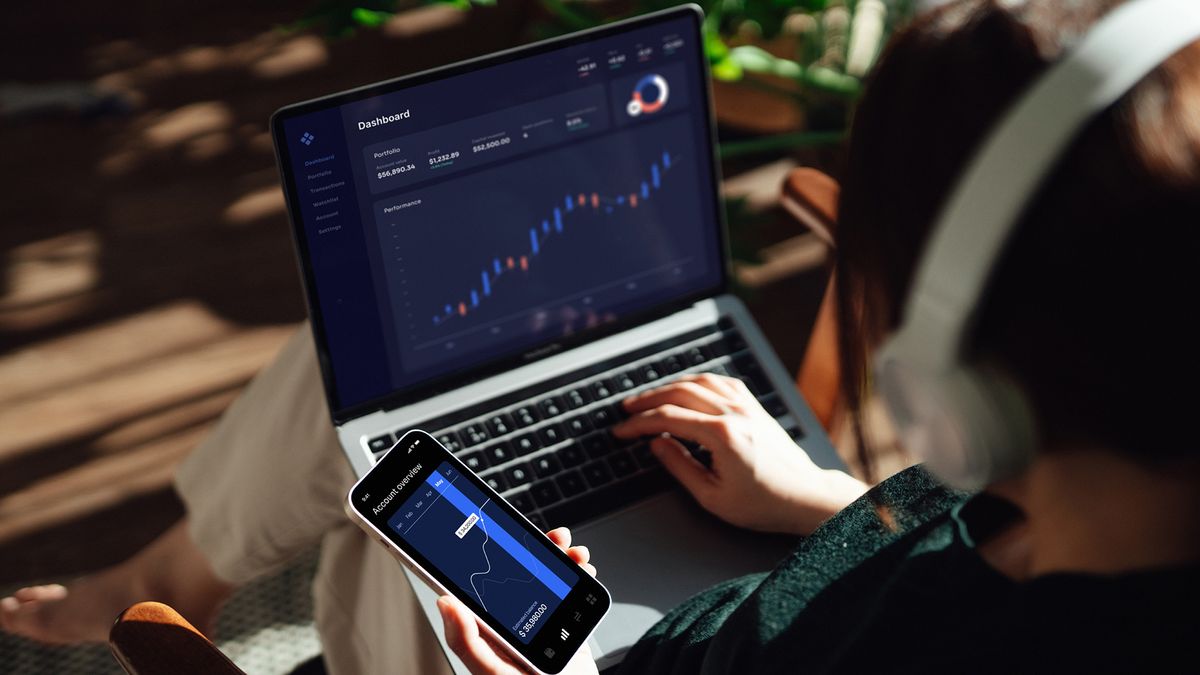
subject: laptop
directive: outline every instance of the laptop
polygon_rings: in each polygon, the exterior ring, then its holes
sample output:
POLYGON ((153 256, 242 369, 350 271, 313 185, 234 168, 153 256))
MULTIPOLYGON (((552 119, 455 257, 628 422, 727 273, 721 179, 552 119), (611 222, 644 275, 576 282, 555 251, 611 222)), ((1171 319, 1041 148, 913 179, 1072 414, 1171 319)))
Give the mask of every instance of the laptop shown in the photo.
MULTIPOLYGON (((619 442, 607 430, 622 418, 621 399, 688 373, 712 372, 741 378, 819 466, 841 467, 835 451, 742 303, 728 293, 729 273, 710 89, 698 7, 685 6, 290 106, 274 114, 272 128, 331 416, 347 459, 360 477, 408 429, 428 430, 539 527, 569 526, 590 547, 615 605, 590 642, 601 668, 616 664, 641 634, 679 602, 718 581, 771 568, 796 542, 729 527, 696 506, 655 461, 644 442, 619 442)), ((445 648, 433 593, 412 578, 423 607, 445 648)))

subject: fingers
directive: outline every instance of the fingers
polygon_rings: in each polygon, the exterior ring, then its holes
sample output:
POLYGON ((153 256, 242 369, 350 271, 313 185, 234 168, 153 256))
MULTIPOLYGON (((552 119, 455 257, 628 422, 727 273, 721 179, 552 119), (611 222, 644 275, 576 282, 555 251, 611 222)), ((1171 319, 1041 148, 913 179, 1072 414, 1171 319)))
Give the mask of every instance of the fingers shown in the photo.
POLYGON ((547 532, 547 537, 551 539, 559 548, 565 551, 569 557, 592 576, 596 576, 596 568, 589 563, 590 559, 590 549, 585 546, 570 546, 572 539, 571 531, 565 527, 560 527, 547 532))
POLYGON ((557 527, 545 534, 553 543, 566 552, 566 556, 574 560, 576 564, 595 577, 597 569, 587 562, 592 559, 592 551, 585 546, 571 546, 571 531, 564 527, 557 527))
POLYGON ((736 378, 707 373, 701 373, 681 376, 678 381, 693 382, 703 387, 728 397, 735 398, 741 395, 744 383, 736 378))
POLYGON ((436 603, 443 619, 447 644, 462 660, 473 675, 507 675, 519 673, 495 651, 480 634, 476 619, 465 606, 451 596, 441 596, 436 603))
POLYGON ((702 464, 695 460, 683 445, 674 439, 661 437, 652 440, 650 444, 651 451, 659 460, 666 469, 670 473, 690 492, 697 497, 702 496, 712 485, 712 474, 702 464))
POLYGON ((701 385, 694 381, 679 381, 643 392, 627 399, 623 403, 626 410, 630 413, 638 413, 669 404, 713 415, 721 415, 728 411, 728 401, 712 389, 701 385))
POLYGON ((585 546, 575 546, 567 550, 568 556, 578 564, 582 565, 590 561, 590 550, 585 546))
POLYGON ((590 559, 590 549, 585 546, 570 546, 572 535, 569 529, 565 527, 560 527, 547 532, 547 536, 558 546, 566 552, 569 557, 592 576, 595 577, 597 573, 595 567, 589 563, 590 559))
POLYGON ((658 436, 666 434, 697 442, 710 448, 720 448, 727 445, 720 417, 671 404, 667 404, 637 414, 612 428, 612 433, 619 437, 630 438, 640 436, 658 436))
POLYGON ((558 527, 546 533, 548 538, 553 542, 561 549, 565 551, 570 547, 572 539, 572 533, 567 527, 558 527))

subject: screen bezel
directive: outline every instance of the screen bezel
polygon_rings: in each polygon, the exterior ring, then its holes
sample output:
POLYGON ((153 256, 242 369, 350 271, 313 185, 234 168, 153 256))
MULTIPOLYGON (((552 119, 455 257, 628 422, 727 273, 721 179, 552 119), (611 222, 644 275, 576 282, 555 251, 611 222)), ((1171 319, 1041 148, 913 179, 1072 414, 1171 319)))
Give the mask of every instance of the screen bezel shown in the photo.
POLYGON ((360 521, 364 522, 448 592, 465 604, 507 644, 537 669, 547 673, 556 673, 562 670, 594 631, 611 607, 611 596, 603 585, 579 566, 524 516, 484 482, 430 434, 421 430, 410 430, 393 447, 348 493, 347 504, 360 521), (507 515, 545 546, 546 550, 576 571, 580 579, 554 611, 545 617, 545 623, 527 646, 514 638, 509 631, 418 551, 393 532, 387 521, 407 502, 408 495, 398 495, 378 515, 360 510, 364 493, 379 495, 395 486, 399 476, 406 475, 414 460, 422 462, 422 470, 410 479, 417 487, 425 481, 425 477, 444 462, 452 464, 464 478, 500 507, 507 515), (550 624, 555 617, 581 603, 580 597, 589 592, 598 595, 598 604, 587 608, 589 614, 594 613, 594 621, 584 624, 565 641, 554 642, 550 624), (554 647, 556 651, 554 658, 547 658, 542 650, 547 647, 554 647))
POLYGON ((379 410, 390 410, 452 390, 474 381, 530 363, 689 307, 697 301, 727 292, 729 282, 729 250, 726 217, 720 190, 720 170, 708 60, 704 53, 701 28, 703 13, 699 5, 689 4, 546 40, 283 107, 272 115, 270 125, 287 205, 294 243, 326 396, 334 423, 339 424, 379 410), (345 405, 341 402, 328 344, 304 227, 300 217, 299 199, 283 127, 286 120, 371 97, 397 92, 408 88, 595 40, 605 39, 634 28, 640 28, 688 17, 693 22, 693 50, 703 70, 699 103, 693 103, 704 117, 709 132, 706 139, 712 159, 711 191, 716 218, 719 260, 718 282, 608 323, 584 330, 566 338, 550 338, 516 353, 498 357, 465 369, 426 379, 355 404, 345 405))

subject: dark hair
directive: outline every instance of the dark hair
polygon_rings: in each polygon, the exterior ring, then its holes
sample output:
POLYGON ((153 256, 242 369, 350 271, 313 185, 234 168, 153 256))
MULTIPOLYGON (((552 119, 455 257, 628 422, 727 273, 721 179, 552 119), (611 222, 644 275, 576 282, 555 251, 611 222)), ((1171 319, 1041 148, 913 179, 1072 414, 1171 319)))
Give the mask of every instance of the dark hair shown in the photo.
MULTIPOLYGON (((1030 203, 997 266, 968 341, 968 357, 1000 367, 1022 385, 1034 405, 1044 448, 1072 444, 1098 444, 1151 460, 1197 453, 1190 417, 1195 396, 1181 393, 1196 384, 1197 362, 1191 321, 1200 257, 1200 43, 1195 42, 1172 57, 1084 130, 1030 203)), ((889 43, 857 109, 840 199, 836 274, 843 389, 859 438, 860 454, 870 467, 860 416, 869 385, 869 355, 898 324, 915 265, 945 198, 986 134, 1029 85, 1100 17, 1121 3, 1113 0, 1087 2, 962 0, 922 15, 889 43)))

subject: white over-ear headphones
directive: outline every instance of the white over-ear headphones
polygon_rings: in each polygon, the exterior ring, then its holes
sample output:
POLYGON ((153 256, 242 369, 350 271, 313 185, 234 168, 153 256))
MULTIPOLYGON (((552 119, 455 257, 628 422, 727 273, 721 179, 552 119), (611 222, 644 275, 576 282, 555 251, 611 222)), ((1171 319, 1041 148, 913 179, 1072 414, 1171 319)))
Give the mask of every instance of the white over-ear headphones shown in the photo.
POLYGON ((1097 23, 1070 53, 1041 77, 1007 114, 976 155, 942 211, 915 274, 900 328, 884 345, 875 363, 875 378, 905 447, 926 463, 933 474, 953 486, 972 490, 1019 472, 1032 461, 1037 439, 1033 412, 1026 396, 1014 382, 993 369, 964 362, 964 343, 989 278, 1007 240, 1033 194, 1067 148, 1091 119, 1112 105, 1167 58, 1200 37, 1200 0, 1135 0, 1117 8, 1097 23))

